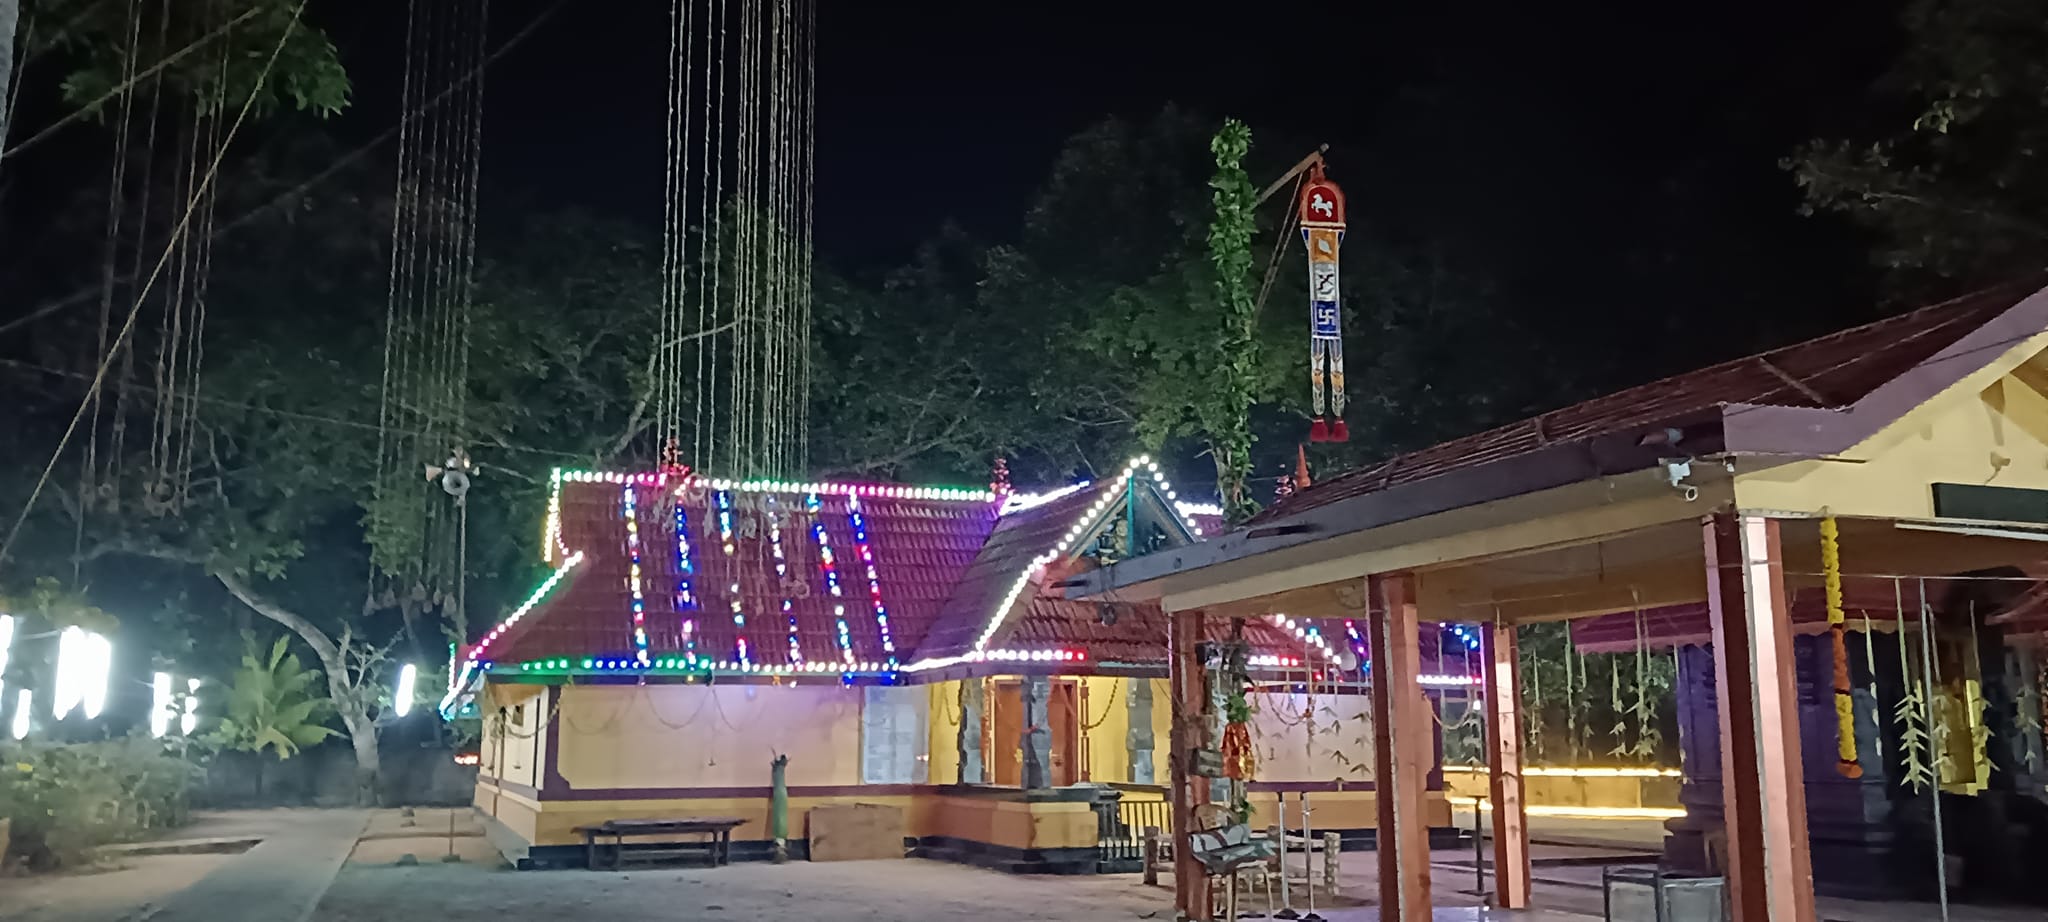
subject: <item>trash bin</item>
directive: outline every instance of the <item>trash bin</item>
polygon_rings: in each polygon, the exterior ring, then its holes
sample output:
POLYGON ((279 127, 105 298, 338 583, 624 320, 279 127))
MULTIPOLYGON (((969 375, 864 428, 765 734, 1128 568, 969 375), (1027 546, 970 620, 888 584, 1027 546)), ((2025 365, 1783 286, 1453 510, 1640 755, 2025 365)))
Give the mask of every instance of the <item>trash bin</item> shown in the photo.
POLYGON ((1608 922, 1726 922, 1725 880, 1721 877, 1668 874, 1655 867, 1609 867, 1602 870, 1604 918, 1608 922))

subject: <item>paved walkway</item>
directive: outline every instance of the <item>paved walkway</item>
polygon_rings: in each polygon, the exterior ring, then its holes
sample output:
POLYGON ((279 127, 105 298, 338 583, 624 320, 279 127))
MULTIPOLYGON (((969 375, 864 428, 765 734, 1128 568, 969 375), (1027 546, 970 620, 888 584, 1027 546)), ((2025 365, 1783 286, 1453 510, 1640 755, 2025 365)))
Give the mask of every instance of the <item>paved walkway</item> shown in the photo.
POLYGON ((300 922, 310 915, 354 848, 370 817, 367 810, 294 810, 289 821, 272 828, 257 846, 221 865, 141 918, 150 922, 300 922))

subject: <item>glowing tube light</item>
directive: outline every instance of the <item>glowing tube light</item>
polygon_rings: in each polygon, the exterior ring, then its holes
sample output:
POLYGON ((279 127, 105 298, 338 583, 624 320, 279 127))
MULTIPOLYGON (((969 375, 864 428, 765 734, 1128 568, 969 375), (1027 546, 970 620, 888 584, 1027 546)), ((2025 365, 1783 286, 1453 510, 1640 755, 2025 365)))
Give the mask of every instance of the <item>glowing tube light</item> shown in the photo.
POLYGON ((152 678, 152 705, 149 717, 150 732, 153 738, 161 738, 168 732, 173 715, 172 688, 172 676, 166 672, 155 672, 152 678))
POLYGON ((32 691, 23 689, 18 692, 17 705, 11 728, 12 737, 17 740, 25 738, 28 734, 31 728, 33 701, 32 691))
MULTIPOLYGON (((0 614, 0 680, 4 680, 9 660, 11 644, 15 630, 16 620, 12 615, 0 614)), ((4 692, 4 681, 0 681, 0 692, 4 692)))
POLYGON ((197 728, 199 716, 198 711, 199 703, 198 696, 201 685, 199 678, 189 678, 187 682, 187 696, 184 703, 184 709, 180 721, 181 732, 189 737, 197 728))
POLYGON ((82 706, 86 719, 96 719, 104 708, 107 692, 107 683, 112 663, 111 644, 104 638, 73 626, 64 629, 59 636, 59 648, 52 716, 61 720, 75 708, 82 706))
POLYGON ((414 664, 408 663, 401 668, 394 697, 394 711, 397 716, 402 718, 408 715, 414 702, 417 676, 417 669, 414 664))
POLYGON ((81 698, 84 715, 87 719, 97 719, 103 711, 106 703, 113 660, 112 643, 105 637, 87 632, 87 648, 90 656, 81 698))

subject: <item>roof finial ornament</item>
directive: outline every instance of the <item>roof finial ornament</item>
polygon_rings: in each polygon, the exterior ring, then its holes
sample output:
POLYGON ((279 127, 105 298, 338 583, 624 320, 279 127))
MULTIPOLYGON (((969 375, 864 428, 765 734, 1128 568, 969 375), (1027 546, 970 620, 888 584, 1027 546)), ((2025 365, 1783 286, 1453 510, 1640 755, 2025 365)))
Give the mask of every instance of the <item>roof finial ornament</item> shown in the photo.
POLYGON ((994 460, 990 484, 990 491, 996 495, 998 501, 1005 499, 1013 492, 1009 470, 1005 458, 999 456, 994 460))
POLYGON ((1284 473, 1276 479, 1275 496, 1276 500, 1284 499, 1312 486, 1305 455, 1305 446, 1298 444, 1296 463, 1292 472, 1284 473))

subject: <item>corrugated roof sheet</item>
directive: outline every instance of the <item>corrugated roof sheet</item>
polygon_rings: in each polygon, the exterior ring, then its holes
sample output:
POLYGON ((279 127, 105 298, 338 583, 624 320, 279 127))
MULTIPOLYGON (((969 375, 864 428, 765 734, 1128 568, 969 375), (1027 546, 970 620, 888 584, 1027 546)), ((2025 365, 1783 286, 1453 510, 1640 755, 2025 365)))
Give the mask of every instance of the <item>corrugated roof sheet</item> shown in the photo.
POLYGON ((1356 496, 1482 464, 1512 458, 1551 446, 1691 419, 1733 404, 1837 408, 1849 405, 1984 324, 2040 288, 2043 280, 2035 277, 1810 340, 1602 396, 1518 422, 1398 456, 1373 466, 1326 479, 1275 504, 1253 519, 1254 523, 1271 521, 1356 496))

